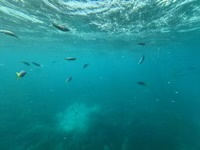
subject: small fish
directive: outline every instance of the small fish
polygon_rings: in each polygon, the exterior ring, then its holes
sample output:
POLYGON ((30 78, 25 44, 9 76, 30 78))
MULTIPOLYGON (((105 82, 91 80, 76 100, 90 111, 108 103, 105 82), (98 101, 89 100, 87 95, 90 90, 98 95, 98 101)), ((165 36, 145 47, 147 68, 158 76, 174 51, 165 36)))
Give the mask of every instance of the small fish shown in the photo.
POLYGON ((143 86, 147 86, 149 85, 143 82, 144 81, 140 81, 136 83, 143 86))
POLYGON ((195 70, 195 67, 191 66, 192 67, 188 67, 188 70, 195 70))
POLYGON ((69 60, 72 61, 77 59, 74 57, 69 57, 65 58, 65 60, 69 60))
POLYGON ((143 42, 139 42, 138 45, 143 46, 147 45, 143 42))
POLYGON ((70 76, 64 81, 67 83, 69 83, 72 79, 72 77, 70 76))
POLYGON ((18 79, 25 76, 26 75, 26 71, 23 70, 19 72, 16 72, 16 79, 18 79))
POLYGON ((6 30, 0 30, 0 33, 4 33, 4 34, 18 38, 19 38, 16 34, 10 31, 6 30))
POLYGON ((41 67, 41 65, 35 62, 32 62, 32 64, 34 64, 36 66, 41 67))
POLYGON ((84 64, 83 67, 84 69, 90 65, 88 64, 84 64))
POLYGON ((52 24, 53 26, 59 30, 64 31, 62 32, 66 32, 70 31, 67 27, 53 23, 52 24))
POLYGON ((28 66, 30 66, 30 63, 29 63, 25 61, 20 62, 28 66))
POLYGON ((145 58, 145 56, 143 55, 138 62, 138 64, 142 64, 145 58))

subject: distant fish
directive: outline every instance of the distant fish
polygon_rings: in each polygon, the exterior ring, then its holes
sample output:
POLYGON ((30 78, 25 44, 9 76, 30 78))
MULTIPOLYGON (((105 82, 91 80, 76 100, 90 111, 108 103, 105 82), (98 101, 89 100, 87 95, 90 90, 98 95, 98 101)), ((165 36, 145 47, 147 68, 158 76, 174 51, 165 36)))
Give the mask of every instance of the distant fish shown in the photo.
POLYGON ((83 67, 84 69, 90 65, 88 64, 84 64, 83 67))
POLYGON ((26 71, 23 70, 19 72, 16 72, 16 79, 18 79, 25 76, 26 75, 26 71))
POLYGON ((10 31, 6 30, 0 30, 0 33, 4 33, 4 34, 18 38, 19 38, 16 34, 10 31))
POLYGON ((69 57, 65 58, 65 60, 69 60, 72 61, 77 59, 74 57, 69 57))
POLYGON ((72 77, 70 76, 64 81, 67 83, 69 83, 72 79, 72 77))
POLYGON ((138 64, 142 64, 145 58, 145 56, 143 55, 138 62, 138 64))
POLYGON ((30 63, 29 63, 25 61, 21 61, 21 63, 26 64, 24 65, 30 66, 30 63))
POLYGON ((192 66, 187 68, 189 69, 187 70, 194 70, 196 68, 192 66))
POLYGON ((136 83, 142 86, 147 86, 149 85, 143 82, 144 81, 140 81, 136 83))
POLYGON ((42 66, 38 63, 34 62, 31 63, 38 67, 40 67, 42 66))
POLYGON ((70 31, 67 27, 53 23, 52 24, 53 26, 59 30, 64 31, 62 32, 66 32, 70 31))
POLYGON ((138 45, 145 46, 146 44, 142 42, 139 42, 138 45))

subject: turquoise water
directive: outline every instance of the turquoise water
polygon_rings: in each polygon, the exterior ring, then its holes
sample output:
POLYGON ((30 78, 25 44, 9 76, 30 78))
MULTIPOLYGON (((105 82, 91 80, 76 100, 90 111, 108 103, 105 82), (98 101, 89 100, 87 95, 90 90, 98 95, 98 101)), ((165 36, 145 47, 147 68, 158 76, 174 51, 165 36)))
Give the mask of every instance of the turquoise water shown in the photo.
POLYGON ((199 36, 200 32, 200 2, 196 0, 129 0, 82 1, 42 0, 29 1, 23 0, 0 0, 0 7, 0 114, 0 150, 199 150, 200 128, 200 95, 199 91, 200 77, 200 54, 199 50, 200 44, 199 36), (60 31, 52 25, 53 21, 68 28, 69 32, 60 31), (2 30, 9 30, 20 38, 17 38, 3 33, 2 30), (25 76, 16 79, 16 72, 26 71, 25 76), (69 57, 75 57, 77 60, 64 60, 69 57), (40 66, 35 65, 31 62, 37 62, 40 66), (139 64, 143 55, 145 59, 139 64))

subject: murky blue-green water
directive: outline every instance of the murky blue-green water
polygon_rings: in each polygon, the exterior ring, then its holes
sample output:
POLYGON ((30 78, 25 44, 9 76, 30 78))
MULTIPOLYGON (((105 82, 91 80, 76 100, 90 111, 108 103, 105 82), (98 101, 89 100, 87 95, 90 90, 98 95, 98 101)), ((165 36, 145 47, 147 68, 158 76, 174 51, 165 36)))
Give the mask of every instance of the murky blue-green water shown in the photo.
POLYGON ((199 150, 200 128, 200 92, 199 88, 200 82, 200 38, 200 2, 196 0, 112 0, 90 1, 82 0, 78 1, 68 0, 0 0, 0 7, 0 142, 0 150, 199 150), (63 32, 54 27, 52 22, 66 27, 71 31, 63 32), (27 74, 17 79, 16 73, 24 70, 27 74), (19 38, 4 34, 6 29, 19 37, 19 38), (69 57, 75 57, 77 60, 64 60, 69 57), (143 61, 139 63, 143 56, 143 61))

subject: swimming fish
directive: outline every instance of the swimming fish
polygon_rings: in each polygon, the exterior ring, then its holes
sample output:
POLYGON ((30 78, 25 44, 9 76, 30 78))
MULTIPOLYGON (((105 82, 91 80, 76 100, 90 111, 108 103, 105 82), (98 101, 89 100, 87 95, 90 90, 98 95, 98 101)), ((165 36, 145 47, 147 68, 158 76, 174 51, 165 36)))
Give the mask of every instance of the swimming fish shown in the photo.
POLYGON ((0 33, 4 33, 4 34, 18 38, 19 38, 16 34, 10 31, 6 30, 0 30, 0 33))
POLYGON ((41 65, 35 62, 32 62, 32 64, 34 64, 36 66, 41 67, 41 65))
POLYGON ((147 45, 143 42, 139 42, 138 45, 144 46, 147 45))
POLYGON ((24 65, 30 66, 30 63, 29 63, 25 61, 21 61, 21 63, 26 64, 24 65))
POLYGON ((52 24, 53 26, 59 30, 64 31, 62 32, 66 32, 70 31, 67 27, 53 23, 52 24))
POLYGON ((84 64, 83 67, 84 69, 90 65, 88 64, 84 64))
POLYGON ((148 84, 147 84, 142 81, 139 81, 136 83, 142 86, 148 86, 148 84))
POLYGON ((64 59, 67 60, 72 60, 70 61, 75 60, 77 59, 74 57, 68 57, 64 59))
POLYGON ((196 68, 192 66, 187 68, 189 69, 187 70, 194 70, 196 68))
POLYGON ((138 62, 138 64, 142 64, 145 58, 145 56, 143 55, 138 62))
POLYGON ((26 75, 26 71, 23 70, 19 72, 16 72, 16 79, 18 79, 25 76, 26 75))
POLYGON ((72 79, 72 77, 70 76, 64 81, 67 83, 69 83, 72 79))

